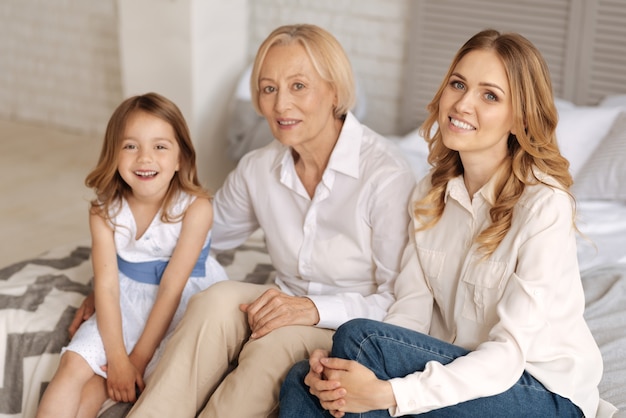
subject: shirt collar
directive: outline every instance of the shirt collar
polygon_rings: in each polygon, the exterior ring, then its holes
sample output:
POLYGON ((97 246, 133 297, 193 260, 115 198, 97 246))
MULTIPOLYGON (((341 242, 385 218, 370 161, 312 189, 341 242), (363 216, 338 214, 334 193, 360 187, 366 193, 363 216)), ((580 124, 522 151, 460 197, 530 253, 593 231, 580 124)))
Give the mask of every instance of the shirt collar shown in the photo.
MULTIPOLYGON (((363 127, 352 113, 348 112, 336 144, 331 154, 326 170, 332 170, 355 178, 359 178, 359 169, 360 151, 363 134, 363 127)), ((272 166, 272 170, 282 166, 283 170, 290 166, 293 166, 292 148, 285 146, 282 152, 278 154, 272 166)))
MULTIPOLYGON (((504 174, 506 165, 502 164, 486 184, 481 187, 476 193, 480 195, 487 202, 492 206, 496 203, 496 186, 500 177, 504 174)), ((465 186, 463 175, 459 175, 448 182, 444 199, 447 203, 448 196, 458 201, 462 201, 468 198, 468 192, 465 186)))
POLYGON ((359 178, 359 168, 360 152, 363 135, 363 127, 352 113, 348 111, 344 123, 337 142, 331 154, 327 168, 355 178, 359 178))

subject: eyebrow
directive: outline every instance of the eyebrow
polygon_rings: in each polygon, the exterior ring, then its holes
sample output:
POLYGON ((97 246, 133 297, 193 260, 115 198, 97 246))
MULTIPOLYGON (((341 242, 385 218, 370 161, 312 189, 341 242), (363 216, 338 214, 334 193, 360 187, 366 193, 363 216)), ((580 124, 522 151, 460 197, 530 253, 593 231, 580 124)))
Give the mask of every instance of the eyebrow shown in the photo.
MULTIPOLYGON (((503 93, 502 94, 506 95, 506 92, 499 86, 497 84, 485 82, 480 82, 479 85, 494 88, 499 90, 503 93)), ((462 75, 458 73, 454 72, 451 75, 455 76, 459 78, 463 81, 467 81, 467 79, 462 75)))
MULTIPOLYGON (((298 73, 285 77, 289 80, 296 78, 309 79, 307 78, 309 77, 302 73, 298 73)), ((259 77, 259 82, 264 81, 275 81, 273 78, 269 77, 259 77)))
MULTIPOLYGON (((177 138, 161 137, 153 137, 149 139, 153 142, 165 141, 173 144, 179 142, 175 139, 177 138)), ((136 137, 130 136, 123 136, 121 140, 123 141, 121 142, 128 141, 139 141, 136 137)))

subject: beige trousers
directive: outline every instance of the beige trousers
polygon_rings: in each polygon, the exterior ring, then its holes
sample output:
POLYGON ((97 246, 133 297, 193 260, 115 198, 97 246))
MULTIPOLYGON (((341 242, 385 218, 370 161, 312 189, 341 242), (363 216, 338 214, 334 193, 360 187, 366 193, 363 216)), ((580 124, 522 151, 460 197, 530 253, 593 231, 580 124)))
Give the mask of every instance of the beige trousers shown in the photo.
POLYGON ((259 285, 234 281, 223 281, 196 295, 190 300, 186 313, 171 337, 155 370, 148 380, 146 388, 129 414, 128 418, 174 417, 187 418, 199 417, 203 418, 254 417, 265 418, 277 415, 280 386, 291 366, 296 362, 307 358, 315 348, 331 349, 333 331, 309 326, 290 326, 277 329, 257 340, 249 340, 250 333, 246 316, 239 309, 239 304, 253 301, 274 285, 259 285))

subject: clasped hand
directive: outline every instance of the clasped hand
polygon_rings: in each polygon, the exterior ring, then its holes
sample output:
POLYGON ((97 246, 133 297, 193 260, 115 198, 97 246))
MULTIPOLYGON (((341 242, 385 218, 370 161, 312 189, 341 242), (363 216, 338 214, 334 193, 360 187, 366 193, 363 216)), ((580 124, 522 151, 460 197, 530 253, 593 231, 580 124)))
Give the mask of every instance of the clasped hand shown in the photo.
POLYGON ((319 321, 319 314, 315 305, 309 298, 290 296, 276 289, 269 289, 253 302, 248 304, 240 304, 240 310, 247 314, 248 323, 252 332, 251 339, 261 338, 277 328, 290 325, 316 325, 319 321))
POLYGON ((145 369, 145 365, 137 365, 138 361, 133 358, 133 354, 127 357, 118 359, 118 360, 101 368, 107 373, 106 385, 108 397, 117 402, 135 402, 137 397, 137 388, 141 393, 145 386, 142 376, 145 369))
POLYGON ((387 409, 395 405, 395 399, 390 382, 378 379, 373 372, 366 367, 355 361, 329 357, 329 353, 324 350, 315 350, 311 355, 309 361, 310 370, 304 381, 310 389, 310 393, 318 398, 322 407, 330 412, 336 418, 343 417, 346 412, 359 413, 380 409, 387 409))

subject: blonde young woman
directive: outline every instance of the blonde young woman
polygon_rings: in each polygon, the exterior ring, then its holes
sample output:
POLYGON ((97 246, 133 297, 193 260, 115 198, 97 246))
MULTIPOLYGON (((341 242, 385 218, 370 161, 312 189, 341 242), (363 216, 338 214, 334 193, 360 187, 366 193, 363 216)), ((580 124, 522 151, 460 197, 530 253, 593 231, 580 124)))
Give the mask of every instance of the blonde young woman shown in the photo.
POLYGON ((60 364, 40 403, 36 417, 79 418, 95 417, 107 397, 115 401, 133 402, 158 359, 159 348, 181 318, 190 297, 216 282, 227 278, 224 270, 209 254, 213 213, 209 194, 198 181, 194 150, 187 125, 178 106, 156 92, 128 98, 119 105, 109 120, 98 164, 86 179, 86 184, 94 190, 96 197, 90 204, 89 219, 92 242, 95 304, 98 313, 80 325, 68 346, 63 349, 60 364))
POLYGON ((321 349, 294 367, 281 387, 281 417, 348 416, 386 417, 393 416, 466 417, 511 417, 546 416, 589 417, 611 415, 613 408, 599 399, 598 387, 602 374, 601 354, 583 318, 584 298, 577 262, 573 199, 568 189, 572 183, 567 161, 560 155, 555 136, 557 119, 548 69, 538 50, 522 36, 487 30, 476 34, 458 51, 443 82, 429 106, 430 116, 422 127, 429 144, 432 172, 416 187, 411 207, 414 231, 403 256, 402 271, 395 285, 396 300, 384 322, 361 319, 346 323, 336 331, 331 354, 321 349), (436 122, 439 128, 429 135, 436 122))

